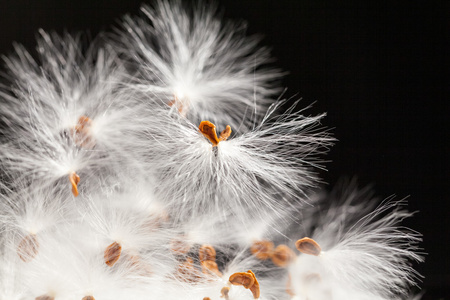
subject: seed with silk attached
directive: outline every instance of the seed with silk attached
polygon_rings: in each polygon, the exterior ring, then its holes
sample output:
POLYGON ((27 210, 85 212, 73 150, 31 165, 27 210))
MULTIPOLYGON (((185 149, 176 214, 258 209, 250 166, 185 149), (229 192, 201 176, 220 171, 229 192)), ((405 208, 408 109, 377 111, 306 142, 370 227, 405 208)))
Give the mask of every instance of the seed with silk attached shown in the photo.
POLYGON ((317 242, 311 238, 305 237, 306 238, 299 239, 295 244, 297 249, 301 252, 305 254, 311 255, 318 256, 321 254, 321 248, 317 242))
POLYGON ((17 248, 17 253, 22 261, 27 262, 31 261, 38 253, 39 244, 37 240, 37 238, 35 234, 30 234, 26 236, 20 241, 20 242, 17 248))
POLYGON ((218 145, 220 143, 219 142, 227 140, 231 133, 231 127, 227 124, 226 129, 221 132, 220 137, 217 137, 216 128, 216 126, 212 123, 208 121, 202 121, 199 126, 199 131, 211 142, 214 147, 218 145))
POLYGON ((272 262, 276 265, 280 267, 285 267, 291 263, 295 258, 295 254, 288 246, 281 244, 283 245, 278 245, 275 249, 272 256, 271 255, 272 262))
POLYGON ((121 245, 119 243, 115 242, 111 243, 106 249, 104 253, 104 259, 106 264, 111 267, 117 262, 120 257, 122 249, 121 245))
POLYGON ((75 197, 77 197, 79 194, 78 189, 78 185, 80 181, 80 177, 74 172, 72 172, 69 176, 69 180, 72 186, 72 192, 75 197))
POLYGON ((255 241, 252 245, 250 249, 251 253, 256 257, 261 260, 266 260, 270 258, 272 256, 274 245, 271 241, 263 240, 259 241, 255 241))

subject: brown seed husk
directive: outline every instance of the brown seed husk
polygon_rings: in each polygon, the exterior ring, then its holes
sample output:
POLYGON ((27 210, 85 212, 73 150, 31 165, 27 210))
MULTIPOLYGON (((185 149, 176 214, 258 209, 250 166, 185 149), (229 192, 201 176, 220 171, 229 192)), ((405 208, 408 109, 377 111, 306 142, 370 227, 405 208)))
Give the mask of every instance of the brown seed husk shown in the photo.
POLYGON ((104 259, 106 264, 111 267, 119 260, 121 254, 122 248, 120 244, 116 242, 111 243, 106 249, 104 253, 104 259))
POLYGON ((281 244, 276 247, 271 258, 273 263, 278 266, 281 267, 285 267, 291 263, 295 258, 295 254, 288 246, 281 244))
POLYGON ((25 262, 28 262, 35 258, 38 253, 39 245, 36 234, 29 234, 22 239, 18 245, 17 249, 17 253, 21 260, 25 262))
POLYGON ((207 261, 215 261, 216 259, 216 252, 214 248, 210 245, 202 245, 199 250, 199 258, 200 262, 207 261))
POLYGON ((305 238, 299 239, 295 244, 297 249, 301 252, 305 254, 311 255, 318 256, 321 254, 321 248, 317 242, 310 238, 306 237, 305 238))
POLYGON ((69 176, 69 180, 72 186, 72 192, 75 197, 77 197, 79 194, 78 189, 78 185, 80 181, 80 177, 74 172, 72 172, 69 176))
POLYGON ((54 300, 56 299, 52 296, 46 295, 42 295, 37 297, 36 296, 35 300, 54 300))
POLYGON ((250 249, 251 253, 256 257, 261 260, 266 260, 270 258, 272 256, 273 252, 274 244, 270 241, 264 240, 260 240, 262 241, 255 241, 252 245, 250 249))

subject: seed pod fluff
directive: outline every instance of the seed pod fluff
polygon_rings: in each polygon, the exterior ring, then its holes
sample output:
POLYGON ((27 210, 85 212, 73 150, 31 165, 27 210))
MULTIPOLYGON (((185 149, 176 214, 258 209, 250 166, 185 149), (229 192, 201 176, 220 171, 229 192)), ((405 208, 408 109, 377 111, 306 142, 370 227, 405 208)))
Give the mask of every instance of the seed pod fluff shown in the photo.
POLYGON ((311 114, 303 101, 279 100, 283 87, 278 86, 282 73, 272 65, 269 52, 256 37, 246 36, 244 24, 220 19, 215 6, 202 1, 190 7, 178 0, 170 1, 158 0, 142 7, 140 16, 123 16, 118 28, 87 43, 82 34, 60 35, 39 31, 36 56, 20 45, 15 45, 15 53, 3 57, 5 79, 0 91, 0 300, 55 300, 68 299, 91 300, 133 299, 181 300, 251 300, 408 299, 409 289, 421 278, 410 263, 422 260, 419 247, 420 235, 401 226, 403 218, 411 216, 404 208, 406 202, 389 199, 379 204, 368 194, 349 185, 343 187, 341 196, 323 196, 318 170, 324 168, 325 154, 336 140, 322 123, 326 113, 311 114))

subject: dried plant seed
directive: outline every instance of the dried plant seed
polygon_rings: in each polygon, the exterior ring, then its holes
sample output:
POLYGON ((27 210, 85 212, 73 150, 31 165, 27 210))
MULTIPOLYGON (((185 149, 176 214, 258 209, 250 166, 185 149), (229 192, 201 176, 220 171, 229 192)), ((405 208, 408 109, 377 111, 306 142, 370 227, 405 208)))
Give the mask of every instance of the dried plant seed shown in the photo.
POLYGON ((221 133, 219 139, 219 141, 226 141, 231 134, 232 131, 230 126, 228 125, 227 124, 226 129, 224 129, 221 133))
POLYGON ((106 264, 111 267, 117 262, 120 257, 122 249, 121 245, 119 243, 115 242, 111 243, 106 249, 104 253, 104 259, 106 264))
POLYGON ((299 239, 295 244, 297 249, 301 252, 305 254, 311 255, 318 256, 321 254, 321 248, 317 242, 310 238, 306 237, 305 238, 299 239))
POLYGON ((216 130, 216 126, 212 123, 208 121, 202 121, 199 126, 199 129, 202 134, 211 142, 213 146, 217 146, 220 141, 217 136, 216 130))
POLYGON ((95 298, 93 296, 89 295, 90 296, 86 296, 81 299, 83 300, 95 300, 95 298))
POLYGON ((282 245, 277 246, 274 251, 272 257, 271 255, 272 262, 276 265, 280 267, 285 267, 291 263, 295 258, 295 253, 287 246, 282 244, 282 245))
POLYGON ((270 258, 272 256, 273 252, 274 245, 272 242, 265 240, 261 240, 263 241, 255 241, 252 245, 250 249, 251 253, 256 257, 261 260, 266 260, 270 258))
POLYGON ((69 176, 69 180, 72 186, 72 192, 75 197, 77 197, 79 194, 78 189, 78 185, 80 181, 80 177, 74 172, 72 172, 69 176))
POLYGON ((94 145, 89 131, 92 124, 92 122, 90 118, 86 116, 81 116, 78 120, 77 124, 73 127, 71 129, 71 134, 74 140, 75 144, 81 147, 90 148, 92 148, 94 145))
POLYGON ((56 299, 52 296, 46 295, 42 295, 37 297, 36 296, 35 300, 54 300, 56 299))
POLYGON ((200 262, 207 261, 215 261, 216 259, 216 252, 214 248, 210 245, 202 245, 199 250, 199 258, 200 262))
POLYGON ((250 270, 246 271, 251 274, 254 279, 254 284, 250 287, 250 291, 251 291, 255 299, 258 299, 260 296, 260 286, 258 280, 256 278, 255 274, 250 270))
POLYGON ((35 234, 30 234, 26 236, 20 241, 20 242, 17 248, 17 253, 21 260, 25 262, 28 262, 35 258, 38 253, 39 244, 37 240, 37 238, 35 234))
POLYGON ((201 264, 202 268, 202 272, 205 274, 210 275, 214 274, 221 278, 222 274, 220 271, 219 271, 217 263, 213 261, 209 260, 205 261, 202 261, 201 264))
POLYGON ((231 283, 234 285, 240 285, 247 289, 248 289, 253 285, 255 281, 255 277, 250 273, 246 272, 239 272, 232 274, 229 278, 230 283, 231 283))
POLYGON ((228 287, 223 287, 221 290, 221 298, 225 298, 225 300, 229 300, 229 294, 230 288, 228 287))

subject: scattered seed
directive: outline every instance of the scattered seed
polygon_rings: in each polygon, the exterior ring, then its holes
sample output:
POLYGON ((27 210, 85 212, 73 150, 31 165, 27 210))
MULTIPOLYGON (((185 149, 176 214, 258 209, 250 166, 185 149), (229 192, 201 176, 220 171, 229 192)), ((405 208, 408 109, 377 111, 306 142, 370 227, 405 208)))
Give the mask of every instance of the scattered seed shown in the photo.
POLYGON ((225 298, 225 300, 229 300, 229 295, 230 287, 223 287, 221 290, 221 298, 225 298))
POLYGON ((288 246, 281 244, 276 247, 271 258, 273 263, 278 266, 281 267, 285 267, 291 263, 295 258, 295 254, 288 246))
POLYGON ((216 252, 214 248, 210 245, 202 245, 199 250, 199 258, 200 262, 207 261, 215 261, 216 259, 216 252))
POLYGON ((89 295, 90 296, 86 296, 81 299, 83 300, 95 300, 95 298, 93 296, 89 295))
POLYGON ((202 270, 203 273, 208 275, 212 275, 213 274, 218 276, 219 277, 223 276, 221 275, 223 274, 219 271, 218 266, 216 262, 210 260, 206 260, 201 262, 202 270))
POLYGON ((37 240, 37 238, 35 234, 30 234, 26 236, 20 241, 20 242, 17 248, 17 253, 21 260, 25 262, 28 262, 32 260, 38 254, 39 244, 37 240))
POLYGON ((36 296, 35 300, 54 300, 56 299, 52 296, 46 295, 42 295, 37 297, 36 296))
POLYGON ((217 137, 216 128, 216 126, 212 123, 208 121, 202 121, 199 126, 199 131, 212 143, 213 147, 217 146, 218 145, 220 141, 225 141, 230 136, 231 132, 231 128, 228 124, 226 128, 226 129, 222 131, 221 135, 220 133, 220 138, 217 137))
POLYGON ((104 259, 106 264, 111 267, 117 262, 120 257, 122 249, 121 245, 119 243, 115 242, 111 243, 106 249, 104 253, 104 259))
POLYGON ((72 186, 72 192, 75 197, 77 197, 79 195, 78 188, 79 187, 77 187, 80 181, 80 177, 74 172, 72 172, 69 176, 69 180, 72 186))
POLYGON ((251 274, 254 279, 254 284, 250 287, 250 291, 251 291, 255 299, 258 299, 260 296, 260 287, 259 283, 256 278, 255 274, 250 270, 248 270, 249 274, 250 272, 251 274))
POLYGON ((297 249, 301 252, 305 254, 311 255, 318 256, 321 254, 321 248, 317 242, 310 238, 306 237, 305 238, 299 239, 295 244, 297 249))
POLYGON ((230 283, 231 283, 234 285, 240 285, 247 289, 248 289, 254 284, 255 280, 255 278, 251 273, 247 272, 239 272, 232 274, 229 278, 230 283))
POLYGON ((252 254, 256 257, 261 260, 266 260, 270 258, 272 256, 273 252, 274 245, 271 241, 263 240, 261 241, 255 241, 252 245, 250 249, 252 254))
POLYGON ((228 125, 227 124, 226 129, 224 129, 221 133, 219 139, 219 141, 226 141, 231 134, 232 131, 230 126, 228 125))
POLYGON ((204 297, 203 300, 212 300, 208 297, 204 297))
POLYGON ((71 129, 71 134, 74 140, 74 143, 80 147, 91 148, 95 145, 92 139, 91 135, 89 131, 91 126, 92 126, 92 122, 90 118, 86 116, 81 116, 78 120, 77 124, 73 127, 71 129))

